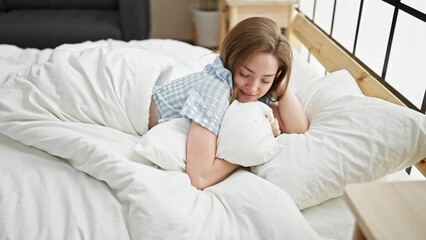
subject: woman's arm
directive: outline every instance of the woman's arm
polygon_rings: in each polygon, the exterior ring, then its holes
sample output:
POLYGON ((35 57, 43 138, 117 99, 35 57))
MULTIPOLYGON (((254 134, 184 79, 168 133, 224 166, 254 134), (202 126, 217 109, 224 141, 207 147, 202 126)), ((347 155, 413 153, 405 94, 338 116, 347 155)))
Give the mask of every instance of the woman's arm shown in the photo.
POLYGON ((275 118, 277 118, 279 123, 280 129, 282 132, 289 133, 304 133, 309 127, 309 123, 306 115, 298 99, 290 89, 287 89, 282 99, 279 100, 278 103, 275 103, 271 106, 273 110, 275 118))
POLYGON ((239 168, 239 165, 233 164, 221 159, 216 158, 217 136, 194 121, 191 124, 188 135, 187 143, 186 164, 186 171, 190 178, 192 185, 201 190, 220 182, 229 176, 239 168))

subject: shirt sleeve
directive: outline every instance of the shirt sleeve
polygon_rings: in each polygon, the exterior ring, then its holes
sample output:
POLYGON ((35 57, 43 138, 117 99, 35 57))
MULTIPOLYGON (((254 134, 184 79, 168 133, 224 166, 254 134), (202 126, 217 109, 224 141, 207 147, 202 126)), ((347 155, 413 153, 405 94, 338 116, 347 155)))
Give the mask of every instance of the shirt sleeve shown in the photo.
POLYGON ((228 107, 232 90, 228 84, 222 81, 215 79, 205 79, 207 80, 200 81, 191 91, 185 103, 180 112, 181 115, 196 122, 218 136, 219 129, 224 115, 228 107))

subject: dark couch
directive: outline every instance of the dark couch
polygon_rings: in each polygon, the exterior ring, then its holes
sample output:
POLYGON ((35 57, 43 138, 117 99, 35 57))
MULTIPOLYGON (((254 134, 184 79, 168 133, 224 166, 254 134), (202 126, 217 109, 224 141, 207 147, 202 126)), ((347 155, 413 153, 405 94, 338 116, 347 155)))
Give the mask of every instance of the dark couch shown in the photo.
POLYGON ((64 43, 77 43, 89 40, 93 41, 109 38, 128 41, 146 39, 149 37, 150 25, 150 11, 149 0, 0 0, 0 44, 12 44, 24 48, 53 48, 64 43))

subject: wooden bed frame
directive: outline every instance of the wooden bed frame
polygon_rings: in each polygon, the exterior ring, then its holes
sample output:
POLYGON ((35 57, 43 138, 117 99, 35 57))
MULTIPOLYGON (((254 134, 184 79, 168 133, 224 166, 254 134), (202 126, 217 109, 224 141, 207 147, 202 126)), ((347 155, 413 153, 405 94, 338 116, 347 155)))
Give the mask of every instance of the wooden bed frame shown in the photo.
MULTIPOLYGON (((303 13, 297 12, 294 16, 287 32, 289 40, 292 44, 294 43, 299 44, 299 42, 305 46, 318 60, 325 68, 329 73, 337 70, 344 69, 348 70, 357 82, 363 93, 368 96, 380 98, 399 105, 406 106, 403 102, 390 91, 376 78, 336 43, 331 38, 315 25, 312 21, 305 17, 303 13)), ((426 177, 426 159, 423 159, 414 166, 426 177)))

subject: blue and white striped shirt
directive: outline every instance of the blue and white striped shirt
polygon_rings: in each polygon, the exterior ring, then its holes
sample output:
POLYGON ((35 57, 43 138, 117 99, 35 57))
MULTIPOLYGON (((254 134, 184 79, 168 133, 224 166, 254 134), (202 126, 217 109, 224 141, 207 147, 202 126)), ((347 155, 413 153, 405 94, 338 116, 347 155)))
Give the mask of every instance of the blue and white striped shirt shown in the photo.
POLYGON ((159 123, 164 122, 177 117, 185 117, 196 122, 218 136, 219 129, 224 115, 230 103, 230 99, 232 92, 232 73, 224 67, 222 62, 218 56, 213 63, 206 65, 202 72, 194 73, 172 81, 164 85, 154 87, 153 96, 156 106, 158 114, 159 123))

